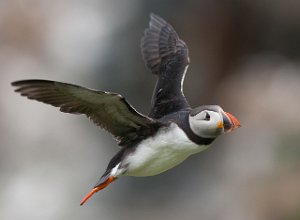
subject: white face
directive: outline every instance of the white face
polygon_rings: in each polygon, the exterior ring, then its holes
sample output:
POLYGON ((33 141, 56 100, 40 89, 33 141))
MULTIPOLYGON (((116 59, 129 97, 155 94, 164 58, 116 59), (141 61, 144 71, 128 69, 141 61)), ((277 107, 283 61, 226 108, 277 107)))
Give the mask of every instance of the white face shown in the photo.
POLYGON ((223 120, 223 118, 221 112, 222 111, 221 107, 218 112, 204 109, 195 115, 190 114, 189 117, 189 122, 191 130, 198 136, 205 138, 214 138, 224 133, 223 120))

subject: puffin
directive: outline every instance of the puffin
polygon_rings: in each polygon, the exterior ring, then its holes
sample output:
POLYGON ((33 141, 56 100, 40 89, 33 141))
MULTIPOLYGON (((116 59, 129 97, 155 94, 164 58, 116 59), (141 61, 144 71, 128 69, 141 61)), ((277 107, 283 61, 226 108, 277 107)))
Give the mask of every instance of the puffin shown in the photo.
POLYGON ((209 147, 216 138, 223 134, 228 133, 241 126, 237 118, 224 110, 218 105, 203 105, 193 108, 188 103, 183 93, 183 82, 190 62, 188 48, 184 41, 180 39, 173 27, 162 18, 151 12, 149 25, 145 30, 141 42, 141 52, 146 66, 157 78, 156 84, 153 93, 148 116, 140 113, 131 106, 122 95, 110 92, 94 90, 76 85, 55 81, 36 79, 20 80, 11 83, 16 87, 15 91, 28 98, 58 107, 62 113, 81 114, 86 116, 93 122, 113 135, 120 149, 110 161, 105 171, 91 191, 84 197, 80 204, 81 206, 94 194, 122 176, 146 177, 162 173, 178 165, 192 155, 201 152, 209 147))

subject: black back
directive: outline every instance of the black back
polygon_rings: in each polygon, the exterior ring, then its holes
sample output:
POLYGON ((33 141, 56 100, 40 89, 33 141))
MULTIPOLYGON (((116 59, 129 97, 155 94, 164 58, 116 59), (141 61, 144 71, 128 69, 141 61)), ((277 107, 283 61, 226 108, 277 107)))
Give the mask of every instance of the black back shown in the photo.
POLYGON ((178 36, 173 27, 157 15, 151 14, 150 19, 149 28, 146 29, 141 42, 142 52, 146 65, 158 78, 152 97, 151 108, 149 116, 152 118, 160 118, 168 114, 185 109, 189 109, 190 107, 186 100, 182 91, 182 86, 186 70, 188 66, 189 62, 188 49, 186 45, 178 36))

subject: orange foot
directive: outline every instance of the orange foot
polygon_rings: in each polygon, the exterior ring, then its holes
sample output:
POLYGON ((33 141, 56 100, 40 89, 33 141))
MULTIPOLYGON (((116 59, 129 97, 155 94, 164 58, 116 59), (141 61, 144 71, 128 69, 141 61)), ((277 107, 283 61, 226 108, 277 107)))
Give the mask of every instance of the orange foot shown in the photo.
POLYGON ((104 189, 106 187, 112 182, 118 178, 111 176, 106 180, 106 181, 95 187, 87 194, 81 202, 80 205, 82 206, 92 195, 100 190, 104 189))

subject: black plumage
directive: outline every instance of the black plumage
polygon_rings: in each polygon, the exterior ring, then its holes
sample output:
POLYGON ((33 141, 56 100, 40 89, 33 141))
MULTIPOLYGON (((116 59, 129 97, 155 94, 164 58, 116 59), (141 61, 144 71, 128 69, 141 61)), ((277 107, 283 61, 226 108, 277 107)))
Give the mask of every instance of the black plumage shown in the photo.
POLYGON ((153 93, 149 117, 154 118, 160 118, 168 114, 185 109, 191 109, 182 91, 182 86, 184 78, 189 62, 188 49, 185 43, 178 36, 173 27, 157 15, 151 14, 149 26, 145 31, 141 43, 142 54, 146 64, 153 74, 157 75, 158 79, 153 93))
POLYGON ((11 83, 12 85, 18 87, 15 91, 21 93, 21 95, 39 101, 59 107, 61 112, 76 114, 84 114, 96 124, 113 134, 118 141, 120 146, 128 146, 150 136, 155 133, 162 123, 152 119, 137 112, 120 94, 93 90, 75 85, 47 80, 22 80, 11 83))

